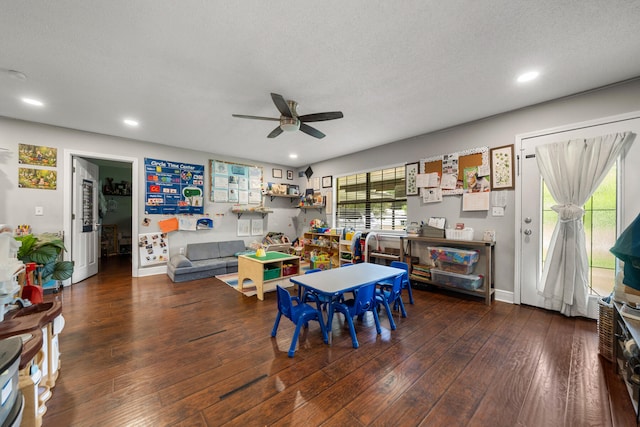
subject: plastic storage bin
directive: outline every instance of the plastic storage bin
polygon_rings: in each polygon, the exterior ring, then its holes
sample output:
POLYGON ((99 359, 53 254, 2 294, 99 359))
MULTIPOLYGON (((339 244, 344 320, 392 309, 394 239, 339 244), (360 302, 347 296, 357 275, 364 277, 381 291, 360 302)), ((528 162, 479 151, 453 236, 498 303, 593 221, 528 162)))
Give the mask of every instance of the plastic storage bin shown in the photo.
POLYGON ((438 260, 436 260, 437 269, 449 272, 466 275, 473 273, 474 269, 475 269, 476 263, 468 264, 454 263, 438 260))
POLYGON ((483 276, 479 275, 466 275, 443 271, 436 269, 431 269, 432 281, 441 284, 468 290, 476 290, 483 286, 483 276))
POLYGON ((474 250, 469 250, 446 247, 428 247, 431 258, 434 262, 439 260, 444 262, 470 265, 476 263, 479 258, 479 252, 474 250))
POLYGON ((277 268, 272 268, 266 269, 264 270, 263 279, 266 280, 271 280, 280 277, 280 269, 279 267, 277 268))
POLYGON ((283 276, 287 276, 294 275, 298 273, 298 267, 295 265, 286 265, 288 266, 283 266, 282 270, 282 274, 283 276))

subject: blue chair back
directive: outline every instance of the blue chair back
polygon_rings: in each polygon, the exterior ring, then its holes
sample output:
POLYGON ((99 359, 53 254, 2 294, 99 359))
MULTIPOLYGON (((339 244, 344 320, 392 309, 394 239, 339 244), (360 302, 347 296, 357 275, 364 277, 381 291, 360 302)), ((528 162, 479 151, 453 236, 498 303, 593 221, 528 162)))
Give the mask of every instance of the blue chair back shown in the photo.
POLYGON ((400 261, 392 261, 390 265, 392 267, 400 269, 404 269, 406 273, 406 275, 408 275, 409 269, 409 267, 407 263, 400 261))
POLYGON ((410 304, 414 304, 414 300, 413 298, 411 286, 409 278, 409 267, 407 263, 399 261, 392 261, 390 266, 395 268, 404 269, 405 271, 402 282, 401 287, 403 289, 407 289, 409 297, 410 304))
POLYGON ((358 288, 355 294, 355 298, 334 304, 335 311, 342 313, 347 321, 351 335, 353 348, 358 348, 359 344, 357 338, 353 318, 363 316, 368 310, 373 313, 377 333, 381 335, 381 329, 377 311, 376 293, 375 284, 370 284, 358 288))
POLYGON ((281 313, 286 317, 290 319, 295 322, 292 317, 293 317, 292 310, 292 303, 291 296, 287 290, 278 285, 277 286, 277 303, 279 312, 281 313))

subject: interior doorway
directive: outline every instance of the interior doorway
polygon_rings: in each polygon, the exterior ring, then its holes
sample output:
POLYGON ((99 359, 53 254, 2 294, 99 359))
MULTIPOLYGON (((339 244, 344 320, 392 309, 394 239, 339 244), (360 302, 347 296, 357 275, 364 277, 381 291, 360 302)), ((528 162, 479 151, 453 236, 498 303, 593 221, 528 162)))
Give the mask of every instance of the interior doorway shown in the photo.
MULTIPOLYGON (((95 257, 96 268, 87 270, 84 275, 78 275, 64 286, 76 283, 96 274, 107 263, 99 262, 105 257, 126 257, 133 277, 137 277, 138 261, 133 243, 138 233, 138 211, 137 207, 138 159, 99 153, 94 153, 65 150, 64 167, 66 187, 64 194, 64 231, 67 250, 65 257, 80 265, 90 265, 95 257), (96 215, 86 215, 93 219, 84 225, 82 208, 83 198, 87 200, 89 192, 74 183, 78 181, 74 171, 78 163, 97 169, 97 176, 93 184, 89 184, 91 176, 85 179, 86 187, 92 187, 95 198, 96 215), (89 235, 91 231, 96 235, 95 239, 84 239, 82 235, 89 235)), ((84 210, 88 211, 88 206, 85 200, 84 210)))

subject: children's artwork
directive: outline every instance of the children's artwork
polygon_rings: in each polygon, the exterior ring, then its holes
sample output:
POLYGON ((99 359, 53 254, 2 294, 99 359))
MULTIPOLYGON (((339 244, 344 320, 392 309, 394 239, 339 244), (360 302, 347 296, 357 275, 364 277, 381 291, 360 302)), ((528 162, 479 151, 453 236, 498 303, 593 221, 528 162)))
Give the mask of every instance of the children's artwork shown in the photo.
POLYGON ((146 266, 165 263, 169 260, 169 250, 167 233, 163 232, 156 232, 154 233, 140 234, 138 238, 138 244, 141 266, 146 266))
POLYGON ((262 200, 261 196, 262 180, 262 167, 225 162, 218 160, 210 160, 211 170, 210 183, 211 181, 211 188, 210 199, 214 202, 223 202, 247 204, 260 204, 262 200))
POLYGON ((26 168, 18 168, 18 187, 21 188, 43 189, 50 190, 57 190, 57 172, 53 170, 26 168))
POLYGON ((202 214, 204 210, 204 165, 200 165, 145 158, 145 175, 146 179, 145 214, 202 214))
POLYGON ((251 235, 258 235, 262 236, 263 234, 263 220, 261 219, 251 219, 251 235))
POLYGON ((30 145, 26 144, 19 144, 18 152, 19 150, 18 162, 21 164, 55 167, 57 166, 57 149, 52 147, 30 145))

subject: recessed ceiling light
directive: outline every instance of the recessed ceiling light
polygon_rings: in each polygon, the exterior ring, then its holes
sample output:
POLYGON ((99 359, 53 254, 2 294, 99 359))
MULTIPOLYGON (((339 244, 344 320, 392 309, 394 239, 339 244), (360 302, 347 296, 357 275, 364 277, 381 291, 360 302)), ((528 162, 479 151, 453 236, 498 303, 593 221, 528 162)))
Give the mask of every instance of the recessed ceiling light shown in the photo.
POLYGON ((298 158, 298 155, 294 153, 293 153, 289 155, 289 158, 294 159, 298 158))
POLYGON ((131 119, 124 119, 123 122, 127 125, 133 127, 137 127, 139 124, 139 122, 135 120, 131 119))
POLYGON ((33 106, 37 106, 39 107, 44 106, 44 103, 41 101, 36 99, 24 97, 20 99, 25 103, 33 106))
POLYGON ((528 82, 534 80, 539 77, 540 72, 536 71, 529 71, 518 76, 517 81, 520 83, 528 82))

